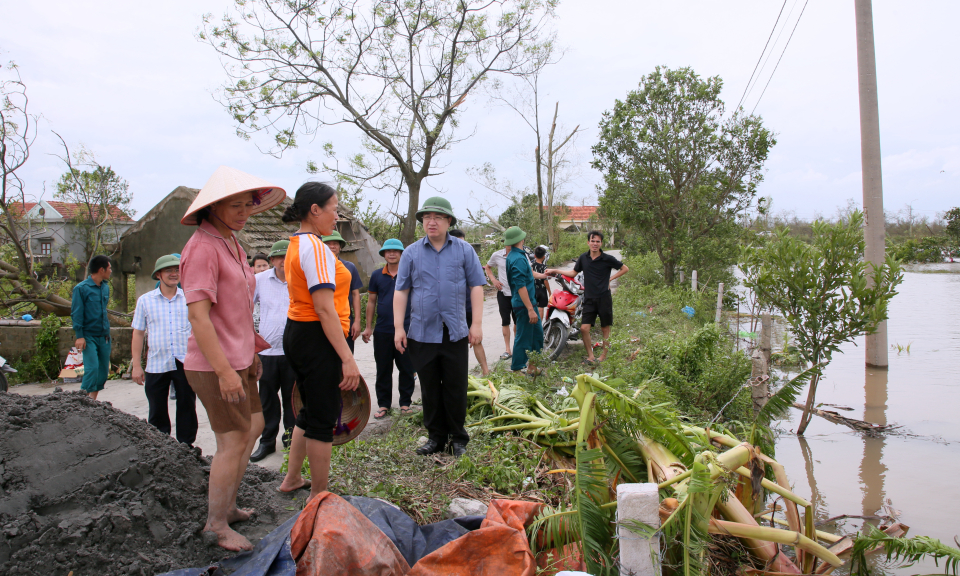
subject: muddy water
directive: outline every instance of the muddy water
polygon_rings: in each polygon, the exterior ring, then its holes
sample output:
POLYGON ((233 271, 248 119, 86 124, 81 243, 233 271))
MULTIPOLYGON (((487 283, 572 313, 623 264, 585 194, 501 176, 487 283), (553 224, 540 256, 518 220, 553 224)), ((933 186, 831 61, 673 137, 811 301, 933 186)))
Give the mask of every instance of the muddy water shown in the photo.
MULTIPOLYGON (((928 535, 955 546, 954 538, 960 534, 960 356, 960 264, 936 264, 908 267, 898 293, 889 306, 888 337, 891 346, 888 371, 864 367, 863 337, 843 347, 842 354, 835 355, 818 388, 816 401, 854 408, 842 414, 872 422, 902 425, 902 433, 881 438, 866 438, 845 428, 814 417, 803 439, 788 431, 780 435, 776 458, 785 466, 797 493, 814 501, 819 521, 844 514, 863 516, 883 514, 885 504, 899 512, 900 521, 912 527, 908 535, 928 535)), ((930 561, 910 568, 895 569, 878 565, 884 573, 901 575, 944 572, 930 561)), ((827 526, 832 531, 837 523, 841 532, 854 532, 864 520, 846 518, 827 526)), ((793 410, 789 419, 779 423, 783 429, 793 431, 799 422, 799 412, 793 410)))

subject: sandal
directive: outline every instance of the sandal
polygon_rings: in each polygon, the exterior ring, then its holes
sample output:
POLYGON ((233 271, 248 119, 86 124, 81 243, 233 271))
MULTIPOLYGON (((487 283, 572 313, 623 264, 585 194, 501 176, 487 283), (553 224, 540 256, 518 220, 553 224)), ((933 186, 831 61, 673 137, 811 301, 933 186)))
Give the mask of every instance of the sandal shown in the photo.
POLYGON ((501 360, 506 360, 511 358, 512 356, 512 354, 508 352, 504 352, 500 357, 501 360))
POLYGON ((381 407, 374 415, 374 418, 378 420, 385 418, 389 413, 389 409, 381 407))
POLYGON ((592 360, 588 359, 585 358, 582 362, 583 365, 588 366, 593 366, 597 364, 596 360, 592 360))
POLYGON ((402 406, 401 405, 400 410, 401 415, 408 415, 413 414, 414 410, 409 406, 402 406))

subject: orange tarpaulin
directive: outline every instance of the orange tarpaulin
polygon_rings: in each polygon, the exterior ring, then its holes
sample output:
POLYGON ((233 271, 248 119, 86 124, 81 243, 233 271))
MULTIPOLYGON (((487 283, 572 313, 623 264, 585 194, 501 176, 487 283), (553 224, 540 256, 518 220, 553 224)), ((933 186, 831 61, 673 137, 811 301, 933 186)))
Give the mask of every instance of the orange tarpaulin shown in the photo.
MULTIPOLYGON (((538 503, 501 500, 492 501, 480 529, 468 533, 421 558, 411 570, 392 541, 357 509, 341 498, 325 491, 309 502, 291 531, 291 551, 297 563, 297 576, 381 575, 386 576, 535 576, 538 562, 532 554, 525 531, 540 509, 538 503)), ((579 567, 580 562, 568 556, 567 569, 579 567)))

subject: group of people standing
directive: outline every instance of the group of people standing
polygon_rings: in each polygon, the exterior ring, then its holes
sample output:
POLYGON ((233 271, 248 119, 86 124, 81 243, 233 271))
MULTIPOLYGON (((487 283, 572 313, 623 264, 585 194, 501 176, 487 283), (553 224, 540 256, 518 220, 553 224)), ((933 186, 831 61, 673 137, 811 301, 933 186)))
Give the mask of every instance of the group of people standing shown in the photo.
MULTIPOLYGON (((482 345, 484 268, 472 246, 450 229, 457 221, 450 203, 442 197, 428 198, 416 215, 426 235, 405 248, 398 239, 386 240, 380 252, 386 264, 371 274, 364 330, 360 325, 359 275, 354 265, 337 257, 345 242, 336 231, 338 198, 334 188, 314 181, 301 185, 281 219, 298 225, 297 233, 272 245, 265 268, 255 274, 236 236, 252 215, 278 205, 287 195, 281 187, 223 166, 208 181, 180 222, 196 228, 180 254, 163 255, 154 266, 157 288, 139 297, 133 321, 132 379, 144 386, 149 405, 148 421, 166 434, 171 432, 166 395, 171 386, 177 391, 176 440, 192 445, 197 435, 196 398, 204 406, 218 446, 210 469, 207 530, 216 534, 220 545, 231 550, 251 550, 250 542, 229 525, 247 519, 253 511, 237 508, 237 490, 249 460, 258 461, 274 451, 278 433, 290 450, 287 475, 277 489, 283 493, 309 487, 312 497, 327 489, 334 434, 343 433, 341 392, 356 390, 362 377, 352 352, 356 337, 373 344, 377 368, 377 418, 386 416, 392 404, 392 369, 399 369, 400 412, 409 413, 416 377, 420 382, 427 442, 415 450, 424 456, 447 450, 457 457, 465 453, 469 437, 466 428, 468 350, 472 345, 485 375, 489 371, 482 345), (295 385, 303 405, 293 418, 291 398, 295 385), (300 476, 304 458, 310 461, 311 480, 300 476), (146 336, 148 347, 146 368, 140 359, 146 336), (259 307, 258 326, 254 327, 254 306, 259 307)), ((509 316, 516 322, 512 369, 527 368, 527 352, 542 348, 542 289, 536 285, 550 274, 538 253, 539 270, 535 270, 522 247, 526 233, 516 227, 506 230, 502 277, 493 283, 509 291, 509 316)), ((82 389, 96 399, 109 365, 108 281, 111 271, 109 259, 98 255, 90 261, 90 277, 74 290, 74 326, 86 368, 82 389)))

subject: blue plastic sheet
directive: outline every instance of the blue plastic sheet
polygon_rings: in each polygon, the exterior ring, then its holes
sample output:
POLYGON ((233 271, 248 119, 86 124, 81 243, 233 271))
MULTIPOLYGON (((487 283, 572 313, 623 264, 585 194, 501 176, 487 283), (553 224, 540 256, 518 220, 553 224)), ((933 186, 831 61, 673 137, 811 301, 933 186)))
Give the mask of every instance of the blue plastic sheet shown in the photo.
POLYGON ((342 496, 348 501, 391 539, 409 565, 412 566, 423 557, 446 544, 473 530, 479 529, 484 516, 470 516, 442 521, 420 527, 413 519, 396 507, 377 499, 353 496, 342 496))
MULTIPOLYGON (((385 502, 371 498, 352 496, 342 496, 363 514, 394 543, 409 565, 413 566, 421 558, 470 531, 480 528, 484 516, 468 516, 439 522, 421 527, 401 510, 385 502)), ((253 551, 241 553, 212 566, 180 569, 164 573, 157 576, 223 576, 227 574, 234 576, 296 576, 296 564, 290 551, 290 533, 299 513, 289 519, 261 540, 253 551)))

